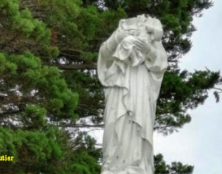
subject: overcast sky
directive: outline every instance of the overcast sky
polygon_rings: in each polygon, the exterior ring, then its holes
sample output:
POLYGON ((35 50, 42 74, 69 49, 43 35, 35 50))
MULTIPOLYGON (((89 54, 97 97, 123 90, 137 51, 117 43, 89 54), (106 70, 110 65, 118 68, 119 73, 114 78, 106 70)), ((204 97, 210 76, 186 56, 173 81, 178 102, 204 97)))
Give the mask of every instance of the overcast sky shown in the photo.
MULTIPOLYGON (((215 103, 215 99, 211 91, 210 96, 203 105, 198 107, 198 108, 189 112, 192 116, 192 122, 186 125, 177 133, 164 137, 161 135, 155 135, 155 153, 162 153, 166 161, 169 163, 173 161, 179 161, 185 163, 190 164, 195 166, 194 174, 222 174, 222 101, 219 103, 215 103)), ((203 13, 203 17, 194 19, 194 21, 197 31, 193 34, 192 39, 193 46, 190 52, 181 59, 180 66, 182 69, 186 69, 190 71, 199 70, 203 70, 207 67, 208 69, 216 71, 221 70, 222 72, 222 0, 214 0, 214 6, 203 13)))

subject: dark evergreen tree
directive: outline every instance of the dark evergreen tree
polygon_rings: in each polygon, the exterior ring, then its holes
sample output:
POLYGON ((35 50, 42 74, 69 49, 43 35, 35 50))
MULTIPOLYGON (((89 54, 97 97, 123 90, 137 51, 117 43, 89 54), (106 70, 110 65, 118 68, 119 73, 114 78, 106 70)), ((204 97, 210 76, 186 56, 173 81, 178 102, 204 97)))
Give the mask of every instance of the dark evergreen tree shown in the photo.
POLYGON ((164 160, 162 155, 161 154, 157 154, 159 155, 156 155, 154 159, 155 159, 155 165, 156 171, 155 169, 155 174, 192 174, 194 169, 194 167, 189 165, 183 165, 182 163, 178 162, 174 162, 170 165, 166 164, 166 162, 164 160))

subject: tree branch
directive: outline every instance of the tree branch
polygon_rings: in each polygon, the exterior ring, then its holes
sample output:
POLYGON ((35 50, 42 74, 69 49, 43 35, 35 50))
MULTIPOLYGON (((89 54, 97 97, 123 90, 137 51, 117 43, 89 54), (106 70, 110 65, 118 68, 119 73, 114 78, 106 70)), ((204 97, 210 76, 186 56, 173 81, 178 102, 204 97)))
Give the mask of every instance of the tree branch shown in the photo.
POLYGON ((87 69, 96 69, 96 65, 92 64, 71 64, 69 65, 56 65, 59 69, 64 70, 77 70, 82 69, 80 70, 87 69))
POLYGON ((63 125, 57 125, 60 127, 67 127, 80 128, 90 128, 93 127, 91 128, 96 127, 103 128, 104 126, 104 124, 98 125, 94 125, 80 124, 65 124, 63 125))
POLYGON ((1 118, 3 116, 4 117, 13 115, 18 114, 22 111, 20 110, 16 111, 8 111, 0 113, 1 118))

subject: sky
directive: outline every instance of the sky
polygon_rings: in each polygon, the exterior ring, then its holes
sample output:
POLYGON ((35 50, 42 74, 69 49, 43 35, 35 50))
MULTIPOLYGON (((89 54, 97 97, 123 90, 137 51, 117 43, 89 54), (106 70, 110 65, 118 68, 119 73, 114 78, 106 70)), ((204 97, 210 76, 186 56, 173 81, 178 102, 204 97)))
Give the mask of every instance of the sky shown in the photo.
MULTIPOLYGON (((190 110, 189 113, 192 117, 192 121, 181 129, 180 129, 178 133, 173 133, 172 135, 164 136, 156 133, 154 137, 154 143, 155 153, 162 153, 168 164, 174 161, 179 161, 186 164, 195 165, 194 174, 222 174, 222 105, 222 101, 217 104, 211 90, 210 96, 205 103, 194 110, 190 110)), ((203 16, 200 18, 195 18, 194 24, 198 30, 193 34, 192 39, 193 46, 190 52, 180 60, 180 65, 181 69, 186 69, 191 72, 195 70, 204 70, 207 68, 214 71, 222 70, 222 0, 214 0, 214 6, 211 8, 203 12, 203 16)))

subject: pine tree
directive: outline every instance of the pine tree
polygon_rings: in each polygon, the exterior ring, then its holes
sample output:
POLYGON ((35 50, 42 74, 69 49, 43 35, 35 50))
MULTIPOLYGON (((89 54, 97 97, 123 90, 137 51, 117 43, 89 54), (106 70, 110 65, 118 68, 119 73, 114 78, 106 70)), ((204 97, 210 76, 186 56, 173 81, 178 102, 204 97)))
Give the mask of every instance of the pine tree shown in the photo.
MULTIPOLYGON (((80 118, 91 117, 96 127, 101 121, 104 105, 103 91, 96 74, 96 63, 100 44, 109 37, 116 28, 121 18, 132 17, 140 14, 147 13, 160 19, 163 24, 165 32, 163 42, 169 56, 169 69, 165 75, 158 103, 157 114, 155 129, 166 134, 171 133, 191 121, 191 116, 187 114, 187 110, 196 108, 206 100, 209 90, 222 81, 218 72, 213 72, 209 70, 190 73, 185 70, 181 71, 178 66, 178 60, 189 51, 192 45, 190 38, 196 27, 192 24, 193 16, 201 16, 203 10, 213 6, 209 0, 127 0, 123 1, 115 0, 107 0, 103 1, 89 0, 0 0, 0 7, 0 138, 0 155, 10 155, 15 157, 14 162, 0 166, 1 172, 10 173, 56 173, 97 174, 101 170, 98 162, 101 157, 100 149, 96 148, 96 141, 85 133, 70 130, 66 127, 78 127, 76 121, 80 118)), ((161 171, 161 162, 168 173, 181 173, 192 172, 192 167, 178 163, 174 163, 170 166, 165 165, 161 156, 157 156, 156 172, 161 171)))
POLYGON ((193 173, 194 167, 189 165, 183 165, 182 163, 178 162, 172 162, 171 165, 166 164, 166 162, 164 160, 162 155, 161 154, 157 154, 154 159, 155 159, 155 165, 156 171, 155 169, 155 174, 191 174, 193 173))
MULTIPOLYGON (((44 14, 39 11, 32 11, 32 7, 38 5, 39 1, 32 1, 4 0, 0 2, 0 66, 0 122, 1 126, 0 131, 0 154, 14 157, 14 162, 5 162, 1 161, 0 169, 0 173, 64 173, 95 174, 99 173, 100 167, 97 162, 99 157, 97 157, 90 152, 92 148, 89 143, 93 144, 94 140, 86 135, 77 135, 76 141, 71 141, 72 138, 68 132, 60 129, 54 123, 64 119, 77 120, 77 115, 74 111, 78 102, 79 94, 68 87, 62 73, 56 66, 50 65, 59 55, 59 50, 57 46, 53 44, 55 41, 53 30, 49 25, 41 20, 38 15, 44 14), (87 146, 79 142, 87 142, 87 146)), ((58 1, 57 8, 59 7, 61 1, 58 1)), ((50 21, 57 20, 46 18, 50 21)), ((70 1, 71 6, 74 3, 70 1)), ((65 13, 61 16, 63 18, 65 13)))

